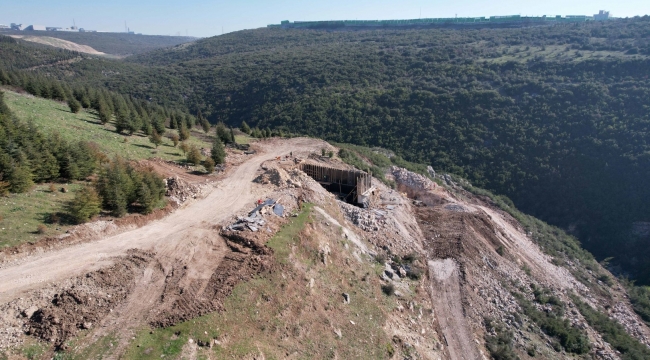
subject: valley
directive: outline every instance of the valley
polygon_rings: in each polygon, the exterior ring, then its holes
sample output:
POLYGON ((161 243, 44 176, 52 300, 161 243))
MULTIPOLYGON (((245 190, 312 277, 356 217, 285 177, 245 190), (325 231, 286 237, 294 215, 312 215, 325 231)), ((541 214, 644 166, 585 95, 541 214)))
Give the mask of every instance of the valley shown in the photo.
POLYGON ((232 32, 204 39, 110 33, 52 32, 51 38, 21 34, 0 38, 0 360, 49 359, 481 359, 650 359, 650 257, 647 228, 650 193, 644 181, 650 175, 648 87, 650 18, 646 16, 606 21, 588 21, 542 27, 360 29, 349 31, 272 27, 232 32))

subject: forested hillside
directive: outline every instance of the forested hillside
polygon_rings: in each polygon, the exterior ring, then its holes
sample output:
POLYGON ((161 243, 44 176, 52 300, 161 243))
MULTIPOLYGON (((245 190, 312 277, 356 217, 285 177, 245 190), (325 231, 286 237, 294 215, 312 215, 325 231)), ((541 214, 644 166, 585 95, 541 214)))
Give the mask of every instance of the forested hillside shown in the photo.
POLYGON ((125 56, 145 53, 156 49, 178 45, 196 40, 194 37, 180 36, 140 35, 121 33, 78 32, 54 31, 42 32, 6 31, 2 34, 11 35, 48 36, 73 42, 77 44, 89 46, 101 52, 112 55, 125 56))
POLYGON ((644 282, 650 283, 650 250, 647 232, 640 231, 650 219, 650 189, 646 184, 650 174, 650 18, 646 17, 599 23, 517 29, 447 30, 397 30, 346 32, 264 29, 238 32, 133 57, 123 62, 95 59, 62 64, 42 70, 48 74, 80 83, 103 85, 115 91, 160 103, 177 104, 196 114, 199 110, 211 120, 238 126, 244 120, 253 126, 278 128, 336 141, 389 148, 406 159, 430 164, 439 171, 452 171, 471 180, 474 184, 509 196, 520 209, 572 232, 599 258, 614 257, 611 263, 644 282))

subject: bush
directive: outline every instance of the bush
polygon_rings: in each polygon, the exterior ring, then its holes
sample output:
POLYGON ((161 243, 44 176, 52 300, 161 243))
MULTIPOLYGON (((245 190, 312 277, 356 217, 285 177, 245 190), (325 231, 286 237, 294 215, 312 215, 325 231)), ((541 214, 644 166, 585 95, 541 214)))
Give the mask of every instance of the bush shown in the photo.
POLYGON ((485 326, 488 333, 495 333, 495 335, 486 335, 485 339, 486 343, 486 347, 493 359, 498 360, 518 360, 519 358, 513 350, 513 336, 512 332, 504 330, 503 326, 496 324, 494 320, 486 319, 485 322, 485 326))
POLYGON ((520 294, 513 294, 518 301, 525 315, 529 317, 544 333, 553 338, 556 342, 554 347, 560 350, 563 348, 568 352, 578 354, 586 354, 590 349, 589 341, 585 333, 579 329, 572 326, 570 322, 562 317, 564 306, 556 297, 547 295, 548 291, 539 289, 533 287, 536 301, 542 304, 549 304, 553 305, 552 311, 548 312, 544 312, 539 310, 529 301, 520 294))
POLYGON ((203 164, 205 168, 207 173, 209 174, 213 172, 215 168, 215 164, 213 159, 212 161, 212 158, 208 157, 203 161, 203 164))
POLYGON ((190 132, 184 122, 182 122, 179 131, 179 136, 181 141, 184 141, 189 139, 190 137, 190 132))
POLYGON ((150 142, 154 144, 156 148, 163 142, 162 136, 154 129, 153 129, 149 138, 150 142))
POLYGON ((75 193, 74 198, 67 204, 66 208, 67 212, 77 225, 88 221, 93 217, 99 214, 101 210, 101 200, 95 189, 88 187, 84 187, 75 193))
POLYGON ((211 158, 214 162, 216 164, 223 164, 225 160, 226 155, 223 143, 221 141, 219 138, 216 138, 213 143, 213 146, 211 150, 211 158))
POLYGON ((43 224, 39 224, 37 227, 36 233, 41 235, 46 233, 47 229, 47 227, 43 224))
POLYGON ((169 135, 170 140, 173 142, 173 146, 176 147, 179 143, 180 138, 177 133, 173 133, 169 135))
POLYGON ((187 151, 187 153, 186 157, 188 162, 194 165, 196 165, 200 164, 202 157, 201 153, 197 146, 193 145, 191 145, 187 151))
POLYGON ((74 98, 70 98, 67 102, 71 112, 76 114, 77 113, 79 112, 81 108, 81 104, 75 99, 74 98))
POLYGON ((381 287, 382 292, 388 296, 391 296, 395 294, 395 286, 391 283, 383 285, 381 287))
POLYGON ((424 273, 422 269, 416 267, 412 267, 407 271, 407 275, 410 279, 414 280, 418 280, 422 278, 423 273, 424 273))
POLYGON ((611 345, 616 350, 620 352, 622 360, 650 359, 650 349, 628 334, 623 326, 616 321, 611 319, 606 315, 596 310, 576 297, 572 296, 573 301, 589 325, 602 335, 603 339, 611 345))

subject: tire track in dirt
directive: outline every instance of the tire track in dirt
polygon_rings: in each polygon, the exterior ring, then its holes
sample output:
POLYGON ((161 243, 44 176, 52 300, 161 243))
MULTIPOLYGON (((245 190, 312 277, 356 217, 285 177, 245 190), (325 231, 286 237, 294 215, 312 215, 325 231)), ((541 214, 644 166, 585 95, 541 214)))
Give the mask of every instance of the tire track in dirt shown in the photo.
POLYGON ((431 283, 430 287, 431 291, 431 297, 443 337, 450 359, 467 360, 482 359, 471 336, 472 331, 467 322, 463 310, 460 282, 460 273, 458 265, 453 259, 448 258, 443 260, 429 260, 428 263, 431 283))

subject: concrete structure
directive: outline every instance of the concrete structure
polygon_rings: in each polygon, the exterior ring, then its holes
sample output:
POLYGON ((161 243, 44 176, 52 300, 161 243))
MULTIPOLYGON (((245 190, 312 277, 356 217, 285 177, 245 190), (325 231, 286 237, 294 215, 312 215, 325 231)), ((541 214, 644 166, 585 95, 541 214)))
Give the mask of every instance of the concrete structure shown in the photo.
POLYGON ((594 15, 594 20, 599 21, 609 20, 610 13, 609 11, 601 10, 600 9, 599 13, 594 15))
POLYGON ((9 29, 10 27, 6 25, 2 24, 0 24, 0 29, 9 29))
POLYGON ((23 30, 28 31, 47 31, 47 29, 45 26, 41 25, 30 25, 23 30))
POLYGON ((372 186, 372 176, 362 171, 354 170, 344 170, 311 164, 301 164, 301 170, 318 182, 329 191, 339 195, 339 197, 349 203, 367 207, 371 204, 373 195, 377 192, 376 188, 372 186))
POLYGON ((11 30, 22 31, 24 28, 22 24, 11 23, 11 30))

